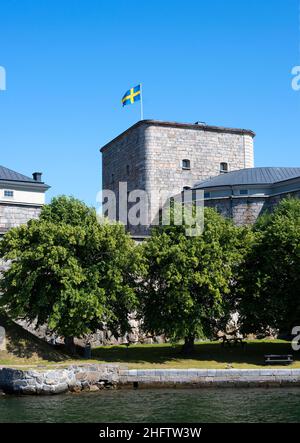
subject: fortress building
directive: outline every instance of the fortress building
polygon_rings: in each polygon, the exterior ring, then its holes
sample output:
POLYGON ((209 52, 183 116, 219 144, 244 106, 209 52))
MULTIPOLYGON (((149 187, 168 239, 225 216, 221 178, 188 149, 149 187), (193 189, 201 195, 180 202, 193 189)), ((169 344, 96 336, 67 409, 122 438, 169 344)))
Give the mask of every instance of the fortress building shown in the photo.
MULTIPOLYGON (((111 141, 102 148, 103 178, 103 189, 114 191, 118 202, 119 182, 127 182, 127 192, 139 189, 145 190, 150 198, 148 209, 149 225, 157 222, 157 214, 170 196, 178 196, 184 189, 202 190, 204 194, 204 205, 212 207, 225 216, 233 219, 236 224, 252 224, 263 211, 272 209, 281 199, 289 195, 300 197, 300 168, 254 167, 254 151, 253 140, 256 134, 250 130, 212 126, 201 123, 190 124, 149 120, 144 120, 137 123, 111 141), (169 197, 160 197, 166 191, 169 197)), ((134 237, 138 238, 149 234, 149 226, 133 226, 128 223, 128 229, 134 237)), ((118 207, 116 212, 118 217, 118 207)))
MULTIPOLYGON (((119 188, 119 182, 127 182, 127 193, 138 189, 145 190, 151 198, 148 211, 150 224, 155 218, 159 209, 165 202, 159 199, 159 195, 166 193, 170 195, 177 195, 185 189, 194 187, 200 181, 209 179, 229 172, 254 167, 254 151, 253 144, 254 132, 250 130, 211 126, 201 123, 190 124, 149 120, 144 120, 138 122, 101 148, 103 168, 103 189, 114 191, 118 202, 119 188)), ((130 228, 131 233, 135 236, 147 235, 149 230, 139 226, 130 228)))
POLYGON ((204 191, 204 202, 205 206, 212 207, 224 216, 232 218, 237 225, 250 224, 254 223, 259 216, 265 211, 272 210, 282 198, 289 196, 300 198, 300 168, 276 167, 261 167, 257 168, 249 168, 231 172, 225 175, 221 175, 199 183, 193 189, 200 189, 204 191))

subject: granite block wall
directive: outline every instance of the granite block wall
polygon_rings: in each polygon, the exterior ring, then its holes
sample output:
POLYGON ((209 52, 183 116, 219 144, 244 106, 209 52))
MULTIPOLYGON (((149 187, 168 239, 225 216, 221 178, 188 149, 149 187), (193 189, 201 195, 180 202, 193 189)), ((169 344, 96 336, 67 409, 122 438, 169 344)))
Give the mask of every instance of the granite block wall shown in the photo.
POLYGON ((300 198, 300 191, 294 191, 296 192, 285 193, 274 196, 254 197, 245 197, 225 198, 206 200, 205 202, 205 206, 214 208, 222 215, 229 218, 232 218, 235 224, 240 225, 247 225, 255 223, 255 222, 260 215, 266 211, 273 211, 281 200, 288 197, 300 198))
MULTIPOLYGON (((6 233, 9 229, 27 223, 30 219, 34 219, 38 218, 41 210, 41 206, 32 206, 9 204, 0 202, 0 237, 6 233)), ((7 268, 8 264, 0 259, 0 273, 7 268)))
POLYGON ((38 218, 42 207, 36 206, 30 206, 15 204, 0 203, 0 233, 4 233, 10 228, 18 226, 22 224, 26 224, 30 219, 38 218))
MULTIPOLYGON (((102 156, 102 186, 103 190, 110 190, 115 193, 117 205, 117 211, 116 216, 119 220, 119 182, 127 183, 127 194, 132 191, 138 189, 146 190, 146 157, 145 134, 144 127, 140 126, 123 137, 119 138, 103 151, 102 156)), ((136 227, 131 227, 131 234, 145 235, 147 230, 140 226, 136 227)), ((131 208, 129 204, 128 209, 131 208)))
POLYGON ((239 198, 235 198, 213 199, 205 201, 205 206, 213 208, 217 210, 223 216, 228 218, 232 218, 235 224, 239 226, 252 224, 256 221, 260 214, 268 208, 268 201, 267 197, 253 197, 249 198, 245 197, 241 197, 239 198))
POLYGON ((254 166, 251 160, 245 160, 245 148, 244 135, 239 134, 211 132, 208 130, 197 130, 174 127, 150 126, 145 129, 145 135, 147 159, 147 191, 154 197, 151 202, 150 213, 151 220, 153 220, 164 201, 159 201, 158 196, 162 191, 168 191, 171 195, 175 195, 181 192, 185 186, 192 187, 195 183, 220 174, 220 164, 223 162, 227 163, 230 171, 254 166), (182 165, 182 159, 188 159, 190 162, 190 170, 183 170, 182 165))

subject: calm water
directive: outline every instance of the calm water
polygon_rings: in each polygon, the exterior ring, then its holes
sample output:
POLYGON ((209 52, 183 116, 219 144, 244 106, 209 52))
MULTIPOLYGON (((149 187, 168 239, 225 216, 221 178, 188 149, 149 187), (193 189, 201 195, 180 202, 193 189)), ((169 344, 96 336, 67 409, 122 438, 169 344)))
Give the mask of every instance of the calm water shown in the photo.
POLYGON ((232 389, 138 390, 104 391, 77 395, 71 394, 49 397, 20 397, 6 396, 0 397, 0 422, 127 422, 286 422, 300 422, 300 388, 282 389, 232 389))

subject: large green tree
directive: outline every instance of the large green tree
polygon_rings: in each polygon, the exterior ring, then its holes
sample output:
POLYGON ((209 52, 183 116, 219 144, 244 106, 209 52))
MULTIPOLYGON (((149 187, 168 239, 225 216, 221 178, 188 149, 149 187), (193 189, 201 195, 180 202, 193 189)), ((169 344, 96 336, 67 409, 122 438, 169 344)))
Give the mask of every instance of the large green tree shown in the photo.
POLYGON ((256 240, 246 259, 245 265, 241 270, 238 283, 238 292, 237 305, 240 315, 242 330, 249 333, 268 334, 270 329, 276 329, 286 332, 291 332, 292 327, 300 324, 300 199, 287 198, 281 201, 272 213, 267 213, 259 219, 254 228, 256 235, 256 240))
POLYGON ((37 322, 37 326, 47 324, 51 330, 64 337, 72 344, 72 339, 93 332, 104 324, 116 335, 131 331, 127 316, 136 306, 135 284, 138 270, 138 251, 122 225, 103 221, 98 223, 95 211, 74 198, 58 197, 43 208, 39 220, 32 220, 28 224, 10 230, 0 243, 0 257, 11 262, 0 281, 0 289, 3 294, 0 302, 13 319, 24 319, 37 322))
POLYGON ((140 314, 144 328, 147 332, 166 335, 173 340, 185 339, 184 351, 188 352, 193 349, 195 337, 210 337, 217 331, 218 323, 228 317, 231 305, 231 293, 235 280, 235 274, 238 266, 242 259, 249 235, 249 229, 235 227, 231 221, 221 216, 214 209, 206 208, 204 215, 204 231, 201 235, 190 237, 186 235, 186 226, 163 226, 153 231, 151 238, 142 245, 147 271, 143 281, 140 286, 140 314))

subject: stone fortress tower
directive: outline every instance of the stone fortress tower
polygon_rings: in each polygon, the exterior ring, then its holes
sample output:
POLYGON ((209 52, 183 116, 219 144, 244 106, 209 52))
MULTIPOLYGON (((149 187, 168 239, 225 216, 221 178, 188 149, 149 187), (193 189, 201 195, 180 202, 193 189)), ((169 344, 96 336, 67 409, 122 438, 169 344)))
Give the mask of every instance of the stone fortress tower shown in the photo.
MULTIPOLYGON (((247 168, 252 168, 254 164, 254 155, 253 140, 255 133, 251 130, 228 128, 207 125, 203 123, 190 124, 150 120, 141 120, 101 148, 102 156, 103 189, 113 190, 118 197, 119 182, 127 182, 128 192, 137 189, 145 190, 150 195, 156 196, 161 192, 168 192, 172 195, 177 195, 184 189, 191 188, 198 182, 232 171, 247 168)), ((149 220, 153 221, 157 214, 158 207, 165 203, 156 201, 154 196, 149 207, 149 220)), ((139 226, 128 228, 133 236, 140 237, 147 235, 148 230, 139 226)))

